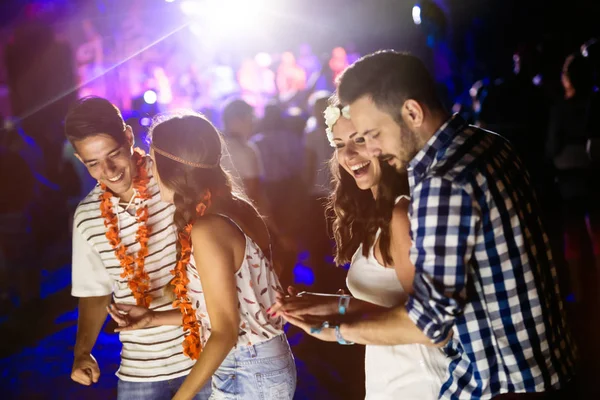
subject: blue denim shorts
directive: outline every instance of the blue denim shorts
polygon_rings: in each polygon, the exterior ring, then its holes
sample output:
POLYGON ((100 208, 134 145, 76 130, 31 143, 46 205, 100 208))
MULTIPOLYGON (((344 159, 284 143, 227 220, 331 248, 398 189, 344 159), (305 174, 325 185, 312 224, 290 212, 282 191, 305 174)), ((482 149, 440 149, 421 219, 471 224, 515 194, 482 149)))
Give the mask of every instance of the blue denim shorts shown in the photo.
POLYGON ((296 386, 296 368, 293 356, 285 334, 282 334, 271 339, 251 346, 239 346, 230 352, 213 376, 211 400, 239 400, 243 399, 270 400, 292 400, 294 395, 296 386))

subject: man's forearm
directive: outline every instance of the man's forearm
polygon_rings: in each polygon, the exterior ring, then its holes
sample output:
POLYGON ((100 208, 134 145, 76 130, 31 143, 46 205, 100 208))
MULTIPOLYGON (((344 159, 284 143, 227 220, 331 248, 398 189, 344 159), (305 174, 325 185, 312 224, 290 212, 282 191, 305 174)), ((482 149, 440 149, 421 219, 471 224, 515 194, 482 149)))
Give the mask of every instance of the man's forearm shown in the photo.
MULTIPOLYGON (((348 304, 348 307, 346 313, 349 315, 357 314, 356 315, 357 318, 365 314, 369 314, 373 313, 382 312, 388 310, 388 308, 381 306, 368 302, 354 298, 352 298, 348 304)), ((336 307, 336 311, 338 310, 336 307)))
POLYGON ((101 329, 105 321, 108 314, 107 307, 111 302, 112 295, 80 298, 78 309, 78 323, 75 348, 74 351, 76 356, 82 354, 91 353, 101 329))
POLYGON ((181 311, 178 309, 171 310, 154 312, 154 320, 151 326, 159 326, 168 325, 181 326, 183 323, 181 311))
POLYGON ((343 323, 340 327, 340 332, 343 338, 347 341, 362 344, 385 345, 420 344, 435 346, 431 341, 412 321, 409 317, 404 305, 381 311, 376 311, 365 315, 351 322, 343 323))

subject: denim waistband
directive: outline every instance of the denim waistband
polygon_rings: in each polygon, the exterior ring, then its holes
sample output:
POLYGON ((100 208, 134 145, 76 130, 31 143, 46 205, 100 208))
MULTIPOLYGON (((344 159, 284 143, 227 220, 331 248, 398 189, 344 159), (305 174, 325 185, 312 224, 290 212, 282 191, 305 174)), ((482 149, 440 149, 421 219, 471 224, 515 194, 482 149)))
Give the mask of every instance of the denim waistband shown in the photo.
POLYGON ((291 351, 285 332, 279 335, 267 340, 248 346, 238 346, 231 351, 228 356, 235 358, 238 362, 256 359, 262 359, 276 357, 289 354, 291 351))

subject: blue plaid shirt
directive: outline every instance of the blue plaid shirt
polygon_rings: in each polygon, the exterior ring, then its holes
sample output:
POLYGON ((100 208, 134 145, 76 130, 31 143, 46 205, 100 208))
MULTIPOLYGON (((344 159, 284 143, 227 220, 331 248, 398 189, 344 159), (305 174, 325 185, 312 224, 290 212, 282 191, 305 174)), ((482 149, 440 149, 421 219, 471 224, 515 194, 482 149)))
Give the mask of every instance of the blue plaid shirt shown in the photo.
POLYGON ((406 305, 410 318, 435 344, 444 341, 452 331, 453 337, 443 349, 450 359, 449 371, 440 392, 440 399, 490 398, 506 392, 540 392, 560 387, 574 375, 575 351, 569 331, 566 326, 562 301, 559 292, 556 270, 528 175, 512 147, 503 137, 468 125, 460 116, 456 115, 441 127, 410 163, 408 169, 412 198, 409 210, 413 242, 411 259, 416 268, 413 292, 406 305))

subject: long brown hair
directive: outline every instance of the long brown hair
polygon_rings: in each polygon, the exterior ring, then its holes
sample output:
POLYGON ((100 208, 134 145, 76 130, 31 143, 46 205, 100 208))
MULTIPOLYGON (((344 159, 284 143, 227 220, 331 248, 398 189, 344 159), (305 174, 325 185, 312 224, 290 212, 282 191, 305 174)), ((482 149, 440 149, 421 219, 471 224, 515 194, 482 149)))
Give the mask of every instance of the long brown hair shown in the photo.
POLYGON ((398 174, 395 169, 386 162, 378 160, 381 170, 381 177, 378 187, 376 200, 370 190, 361 190, 357 185, 353 177, 339 165, 336 154, 330 159, 330 166, 333 178, 334 190, 329 197, 327 209, 329 215, 334 214, 333 231, 336 247, 335 261, 339 266, 351 261, 353 255, 361 243, 363 255, 367 256, 370 248, 374 243, 377 229, 381 228, 380 240, 379 244, 384 263, 389 265, 393 262, 390 252, 390 224, 395 203, 395 199, 402 194, 408 194, 408 187, 406 176, 398 174))
MULTIPOLYGON (((164 116, 151 127, 149 137, 155 149, 156 168, 162 184, 174 192, 174 204, 176 208, 174 215, 174 222, 179 232, 183 231, 186 225, 196 218, 197 208, 208 191, 211 195, 211 201, 206 213, 216 213, 226 215, 231 218, 258 244, 265 255, 271 257, 267 229, 259 213, 242 192, 233 189, 231 177, 220 165, 221 154, 226 150, 221 135, 211 122, 201 115, 189 112, 189 113, 164 116), (156 148, 180 159, 176 161, 159 153, 156 148), (190 165, 185 163, 204 164, 204 168, 190 165)), ((178 254, 182 253, 178 243, 178 254)))

